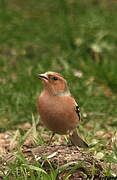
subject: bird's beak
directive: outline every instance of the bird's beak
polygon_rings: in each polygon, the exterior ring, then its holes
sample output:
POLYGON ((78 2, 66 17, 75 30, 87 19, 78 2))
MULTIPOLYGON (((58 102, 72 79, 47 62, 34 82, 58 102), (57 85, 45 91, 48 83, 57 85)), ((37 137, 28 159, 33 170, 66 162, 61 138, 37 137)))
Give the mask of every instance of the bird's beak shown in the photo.
POLYGON ((48 76, 45 74, 38 74, 37 77, 42 80, 48 80, 48 76))

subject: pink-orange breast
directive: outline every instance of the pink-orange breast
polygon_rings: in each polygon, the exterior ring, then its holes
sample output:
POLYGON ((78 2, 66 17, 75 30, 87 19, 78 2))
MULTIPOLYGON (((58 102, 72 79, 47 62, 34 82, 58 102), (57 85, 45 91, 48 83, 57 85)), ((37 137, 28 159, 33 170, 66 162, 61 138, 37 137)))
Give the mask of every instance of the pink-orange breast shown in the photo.
POLYGON ((75 128, 77 125, 79 119, 75 110, 75 100, 70 96, 51 96, 45 93, 44 93, 39 97, 38 102, 38 109, 40 116, 41 120, 43 121, 47 128, 56 133, 61 134, 65 134, 69 131, 75 128))

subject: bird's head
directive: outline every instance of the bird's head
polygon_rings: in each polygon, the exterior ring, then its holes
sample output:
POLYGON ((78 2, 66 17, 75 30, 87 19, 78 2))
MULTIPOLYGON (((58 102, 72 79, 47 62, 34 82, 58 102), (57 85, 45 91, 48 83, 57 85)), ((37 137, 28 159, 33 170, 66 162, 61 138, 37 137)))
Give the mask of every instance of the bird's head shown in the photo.
POLYGON ((65 95, 70 94, 69 91, 67 84, 67 82, 63 77, 61 74, 54 72, 47 72, 43 74, 38 74, 38 77, 41 81, 42 79, 43 85, 44 83, 44 88, 50 93, 52 94, 50 95, 65 95))

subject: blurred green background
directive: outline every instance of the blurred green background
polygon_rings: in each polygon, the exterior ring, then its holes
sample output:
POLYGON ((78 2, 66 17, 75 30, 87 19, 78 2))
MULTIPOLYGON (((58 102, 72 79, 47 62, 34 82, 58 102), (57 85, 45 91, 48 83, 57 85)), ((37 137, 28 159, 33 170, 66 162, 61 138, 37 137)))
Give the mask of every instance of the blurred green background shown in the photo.
POLYGON ((64 0, 17 0, 1 0, 0 3, 0 131, 2 131, 13 127, 13 126, 23 122, 31 122, 32 118, 32 113, 37 115, 36 108, 36 99, 42 88, 41 84, 36 77, 37 73, 42 73, 46 71, 56 71, 62 73, 68 81, 72 94, 79 103, 81 111, 83 122, 87 126, 84 126, 87 130, 92 128, 92 131, 86 133, 94 135, 96 130, 104 129, 108 131, 114 132, 117 125, 116 117, 117 111, 115 107, 116 101, 117 77, 117 4, 116 0, 64 0))

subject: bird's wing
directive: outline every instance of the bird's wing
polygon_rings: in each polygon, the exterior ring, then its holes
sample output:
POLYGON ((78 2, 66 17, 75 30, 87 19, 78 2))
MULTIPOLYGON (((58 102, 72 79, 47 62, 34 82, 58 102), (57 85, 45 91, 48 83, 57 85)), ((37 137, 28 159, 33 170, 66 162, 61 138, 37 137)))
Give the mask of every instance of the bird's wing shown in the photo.
POLYGON ((80 111, 78 104, 76 102, 75 109, 75 110, 79 118, 79 120, 81 120, 80 111))
POLYGON ((72 103, 74 109, 72 109, 76 111, 74 112, 76 112, 79 119, 80 120, 81 120, 80 113, 80 109, 74 98, 71 96, 68 97, 69 96, 66 96, 67 98, 67 103, 69 98, 69 103, 71 104, 72 103))

